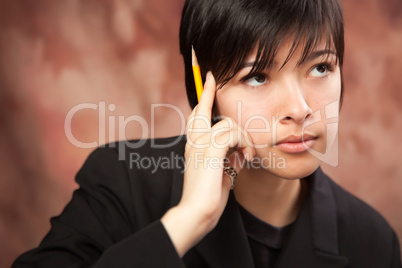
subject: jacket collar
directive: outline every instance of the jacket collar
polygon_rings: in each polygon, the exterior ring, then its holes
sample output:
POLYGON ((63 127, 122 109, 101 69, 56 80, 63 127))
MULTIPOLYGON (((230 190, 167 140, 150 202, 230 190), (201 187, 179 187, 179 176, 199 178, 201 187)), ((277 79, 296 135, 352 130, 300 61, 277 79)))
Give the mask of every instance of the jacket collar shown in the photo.
MULTIPOLYGON (((305 267, 319 267, 336 268, 347 267, 349 261, 347 257, 340 255, 338 244, 338 230, 335 199, 331 187, 329 178, 319 168, 313 174, 306 178, 309 186, 308 194, 303 204, 286 243, 274 267, 280 268, 297 267, 301 264, 305 267)), ((194 247, 211 267, 254 267, 252 256, 238 206, 233 193, 231 191, 227 205, 216 227, 194 247)), ((176 205, 180 201, 183 181, 183 170, 175 169, 173 179, 171 206, 176 205)))
POLYGON ((303 267, 314 267, 339 268, 348 266, 348 258, 339 254, 337 217, 335 201, 329 178, 319 168, 310 176, 306 178, 309 186, 309 192, 297 218, 285 247, 280 254, 276 267, 281 268, 295 267, 298 264, 303 264, 303 267))

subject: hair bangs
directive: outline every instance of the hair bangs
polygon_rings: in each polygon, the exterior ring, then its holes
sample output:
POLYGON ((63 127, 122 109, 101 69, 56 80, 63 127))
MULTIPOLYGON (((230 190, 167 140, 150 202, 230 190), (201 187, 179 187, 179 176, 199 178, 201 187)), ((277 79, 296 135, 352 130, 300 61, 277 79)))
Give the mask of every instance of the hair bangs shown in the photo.
POLYGON ((218 85, 223 86, 237 74, 244 66, 250 55, 256 51, 256 57, 251 71, 262 71, 270 68, 280 48, 284 45, 290 44, 289 53, 281 68, 285 66, 299 48, 302 52, 297 64, 300 65, 321 43, 325 41, 325 49, 334 51, 341 67, 343 62, 344 45, 343 20, 342 11, 338 0, 247 0, 187 0, 183 12, 180 34, 180 48, 184 59, 186 71, 186 85, 188 98, 192 108, 197 104, 194 82, 191 66, 191 45, 195 49, 204 82, 207 71, 212 71, 218 85))
MULTIPOLYGON (((310 1, 301 1, 300 5, 293 4, 285 7, 278 5, 278 9, 285 8, 289 12, 284 16, 278 16, 275 21, 270 20, 262 27, 261 36, 258 43, 258 48, 254 64, 250 72, 260 72, 264 70, 269 69, 272 65, 280 47, 286 43, 291 42, 289 52, 287 57, 280 67, 281 70, 289 61, 293 56, 296 50, 301 49, 301 54, 296 66, 300 66, 306 59, 316 48, 320 43, 325 43, 325 50, 334 51, 336 55, 337 62, 342 66, 343 62, 344 47, 343 38, 343 24, 338 23, 342 18, 342 13, 339 8, 335 14, 328 12, 328 10, 333 10, 334 7, 327 7, 328 3, 317 1, 315 4, 310 1), (272 24, 276 25, 276 31, 272 31, 272 24)), ((329 53, 324 57, 330 57, 329 53)))

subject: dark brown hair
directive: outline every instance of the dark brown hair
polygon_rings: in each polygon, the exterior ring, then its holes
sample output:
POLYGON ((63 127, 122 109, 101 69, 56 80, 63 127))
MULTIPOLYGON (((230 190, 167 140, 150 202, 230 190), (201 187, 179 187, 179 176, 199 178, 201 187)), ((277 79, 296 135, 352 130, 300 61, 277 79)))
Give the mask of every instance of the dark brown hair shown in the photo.
POLYGON ((262 70, 272 62, 279 48, 290 37, 294 40, 287 59, 283 64, 285 65, 298 47, 302 45, 302 55, 298 62, 301 63, 324 37, 328 48, 336 51, 338 63, 342 68, 344 51, 344 35, 342 10, 338 0, 187 0, 183 10, 180 31, 180 51, 183 56, 185 65, 185 76, 187 96, 192 109, 197 103, 196 93, 192 71, 191 55, 191 47, 194 45, 204 82, 207 70, 212 72, 219 84, 224 84, 232 78, 241 68, 247 58, 255 47, 258 46, 257 57, 252 71, 262 70))

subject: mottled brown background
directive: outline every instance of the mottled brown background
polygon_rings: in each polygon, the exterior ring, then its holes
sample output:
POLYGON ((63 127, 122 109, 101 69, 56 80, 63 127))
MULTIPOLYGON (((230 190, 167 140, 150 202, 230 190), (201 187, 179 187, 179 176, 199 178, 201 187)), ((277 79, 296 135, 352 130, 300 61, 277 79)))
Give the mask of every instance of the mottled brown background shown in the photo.
MULTIPOLYGON (((170 103, 180 108, 186 117, 189 111, 184 89, 182 63, 178 50, 178 28, 183 0, 68 0, 63 1, 45 0, 1 0, 0 5, 0 236, 0 267, 8 267, 18 254, 37 245, 50 227, 49 218, 60 213, 76 187, 74 176, 92 149, 77 148, 68 141, 64 129, 64 120, 69 110, 80 103, 115 104, 117 109, 105 113, 101 121, 110 117, 138 115, 151 122, 151 103, 170 103)), ((376 208, 390 223, 402 238, 402 132, 402 2, 398 0, 344 0, 347 50, 344 72, 345 76, 346 94, 341 114, 340 139, 340 165, 336 168, 324 168, 341 185, 376 208)), ((72 122, 72 130, 75 137, 82 142, 98 141, 99 110, 86 109, 77 113, 72 122)), ((158 137, 174 135, 180 132, 180 118, 177 112, 167 108, 158 108, 155 114, 154 136, 158 137)), ((125 133, 127 138, 141 137, 140 123, 128 123, 125 133)), ((106 142, 114 138, 107 135, 106 142)))

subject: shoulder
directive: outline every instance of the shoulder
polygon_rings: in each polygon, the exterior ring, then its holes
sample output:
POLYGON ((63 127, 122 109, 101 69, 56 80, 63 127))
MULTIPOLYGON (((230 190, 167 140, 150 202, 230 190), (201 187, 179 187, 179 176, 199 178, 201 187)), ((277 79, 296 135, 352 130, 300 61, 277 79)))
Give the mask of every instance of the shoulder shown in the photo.
POLYGON ((386 259, 391 262, 400 257, 390 256, 399 254, 399 247, 397 238, 395 233, 389 224, 379 212, 365 202, 345 190, 339 185, 331 179, 322 173, 328 181, 333 194, 336 207, 338 231, 340 246, 340 250, 344 252, 353 252, 351 260, 352 264, 354 259, 368 259, 373 258, 373 263, 377 257, 378 261, 387 262, 386 259), (372 256, 367 256, 368 253, 372 253, 372 256))
POLYGON ((135 140, 127 141, 120 141, 113 144, 109 144, 104 147, 107 149, 113 149, 118 158, 118 161, 122 162, 125 167, 128 176, 136 179, 141 178, 162 177, 166 178, 170 177, 174 172, 182 170, 184 167, 184 151, 186 140, 186 136, 177 136, 165 138, 135 140))
MULTIPOLYGON (((181 171, 184 170, 184 149, 186 141, 186 136, 175 136, 175 137, 152 139, 142 139, 126 141, 120 141, 101 146, 93 151, 89 156, 77 175, 76 180, 82 191, 98 199, 105 195, 109 199, 118 199, 118 203, 128 207, 136 206, 141 207, 150 207, 154 208, 155 215, 152 218, 156 218, 167 209, 170 203, 172 192, 181 192, 182 182, 182 175, 181 171), (174 178, 178 178, 176 184, 174 178)), ((143 208, 137 208, 141 212, 143 208)))
POLYGON ((365 229, 376 230, 380 232, 390 232, 391 228, 387 221, 383 217, 383 216, 367 203, 350 193, 344 189, 330 178, 328 178, 329 183, 333 193, 336 204, 337 211, 339 223, 341 225, 355 225, 361 232, 365 232, 365 229))
POLYGON ((145 139, 139 139, 124 141, 118 141, 100 146, 93 151, 88 158, 87 162, 91 163, 93 161, 100 161, 110 157, 116 158, 117 155, 119 160, 126 160, 127 156, 134 153, 139 153, 145 156, 161 155, 165 154, 169 154, 171 152, 175 152, 179 153, 184 150, 184 146, 186 142, 186 135, 176 136, 163 138, 145 139))
POLYGON ((141 139, 125 141, 119 141, 103 145, 94 150, 89 156, 80 170, 77 175, 77 181, 81 186, 89 181, 97 181, 101 180, 102 183, 106 183, 112 179, 114 184, 121 182, 123 177, 147 177, 165 173, 171 173, 175 170, 183 169, 184 165, 184 149, 186 141, 186 136, 181 135, 167 138, 145 139, 141 139))
POLYGON ((184 148, 186 141, 186 137, 182 135, 181 136, 177 136, 165 138, 147 139, 141 139, 125 141, 119 141, 103 145, 97 148, 90 154, 85 162, 82 169, 97 167, 95 168, 106 171, 112 171, 113 167, 128 167, 142 161, 144 164, 150 160, 153 164, 157 163, 157 157, 162 157, 172 155, 184 155, 184 148))

